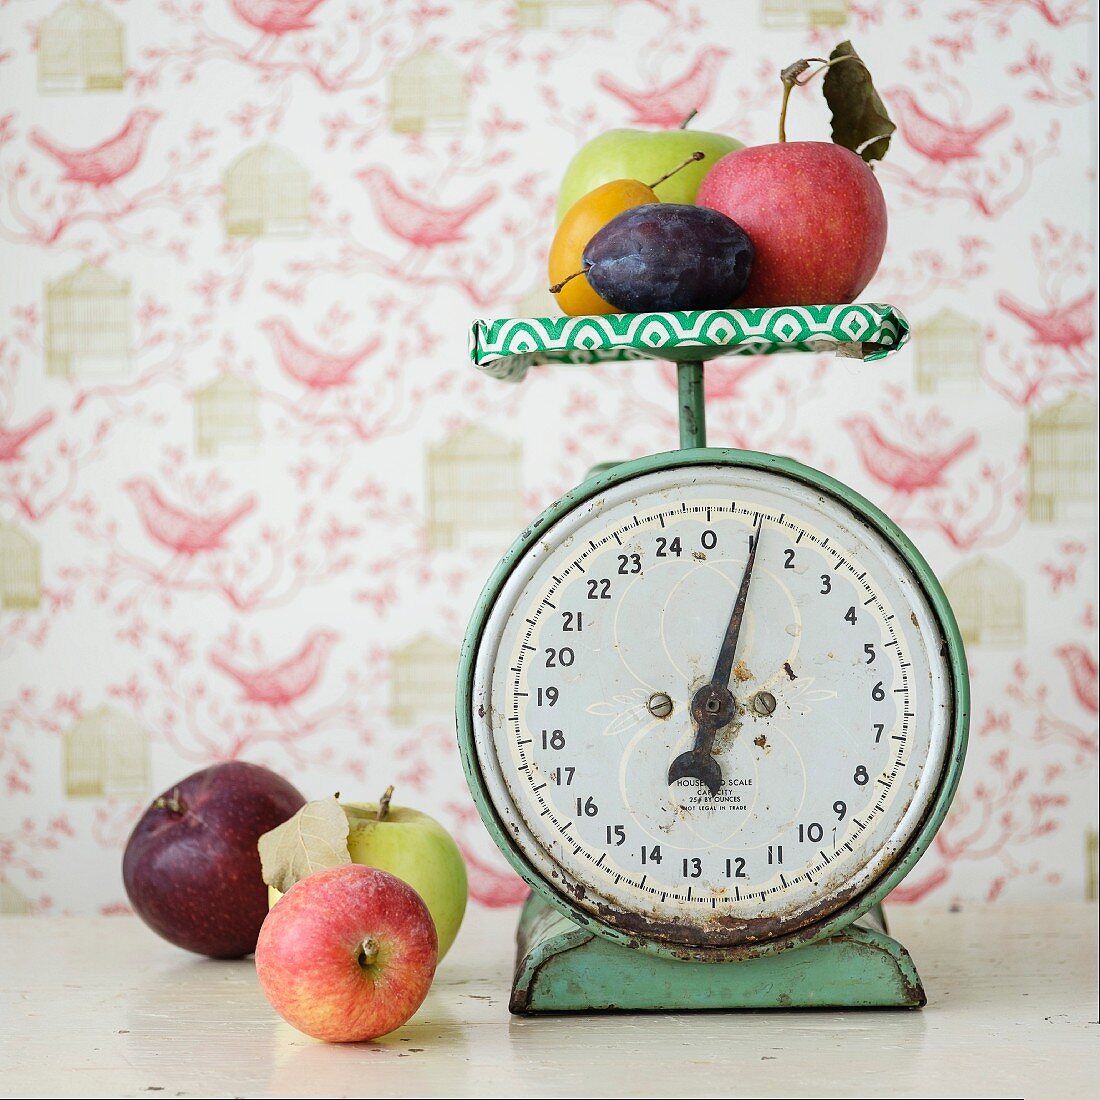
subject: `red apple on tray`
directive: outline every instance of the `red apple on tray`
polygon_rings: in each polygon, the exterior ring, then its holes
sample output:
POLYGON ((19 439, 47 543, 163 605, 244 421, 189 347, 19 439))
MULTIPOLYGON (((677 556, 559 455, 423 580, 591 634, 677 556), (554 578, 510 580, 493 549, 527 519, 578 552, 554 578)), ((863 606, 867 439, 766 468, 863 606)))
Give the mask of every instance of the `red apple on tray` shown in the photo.
POLYGON ((828 62, 812 72, 809 61, 798 61, 783 72, 784 93, 779 126, 779 142, 730 152, 713 165, 699 186, 695 202, 723 213, 746 231, 755 248, 755 260, 746 289, 733 305, 743 307, 846 303, 856 300, 873 277, 883 255, 887 233, 887 211, 883 192, 869 162, 885 155, 894 126, 872 84, 869 71, 847 41, 833 51, 828 62), (785 124, 789 93, 825 71, 823 90, 832 113, 833 142, 786 141, 785 124))
POLYGON ((790 141, 733 151, 716 163, 700 185, 696 202, 727 215, 747 233, 755 248, 755 259, 747 287, 735 303, 740 307, 854 302, 878 269, 886 245, 887 209, 881 188, 872 170, 853 151, 829 142, 790 141))
POLYGON ((416 1012, 430 989, 437 961, 437 941, 434 920, 419 895, 403 881, 380 869, 349 863, 319 871, 300 880, 274 905, 263 925, 256 948, 256 971, 265 993, 275 1010, 294 1027, 312 1037, 331 1042, 353 1042, 377 1038, 399 1028, 416 1012))
POLYGON ((295 814, 305 801, 299 790, 266 767, 232 760, 198 771, 158 796, 135 825, 123 857, 123 881, 134 911, 158 934, 183 949, 218 958, 238 958, 252 953, 269 906, 257 846, 258 838, 295 814))

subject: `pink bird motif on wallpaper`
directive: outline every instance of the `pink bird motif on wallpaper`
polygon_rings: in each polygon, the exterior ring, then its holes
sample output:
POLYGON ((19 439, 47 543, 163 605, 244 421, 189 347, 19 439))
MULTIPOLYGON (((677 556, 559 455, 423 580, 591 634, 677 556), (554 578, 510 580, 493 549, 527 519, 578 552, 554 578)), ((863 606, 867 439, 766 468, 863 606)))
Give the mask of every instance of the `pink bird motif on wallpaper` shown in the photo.
POLYGON ((325 0, 230 0, 230 6, 243 21, 267 34, 278 36, 291 32, 310 29, 315 25, 308 18, 325 0))
POLYGON ((305 342, 294 332, 286 321, 280 318, 270 318, 259 325, 268 335, 281 368, 291 377, 313 390, 324 390, 349 384, 355 371, 362 362, 377 350, 381 343, 381 336, 373 336, 357 349, 348 353, 325 352, 305 342))
POLYGON ((0 425, 0 463, 14 462, 22 457, 21 450, 26 442, 50 424, 54 418, 54 413, 50 410, 45 410, 30 422, 20 427, 9 427, 5 425, 0 425))
POLYGON ((160 112, 147 108, 138 108, 118 133, 95 147, 82 150, 70 150, 61 147, 35 127, 30 134, 30 141, 58 162, 66 170, 63 179, 70 182, 90 184, 95 187, 103 187, 112 184, 133 170, 141 160, 150 130, 161 116, 160 112))
POLYGON ((1098 662, 1082 644, 1071 643, 1059 647, 1055 652, 1066 668, 1074 694, 1083 707, 1091 713, 1096 715, 1100 710, 1100 700, 1098 696, 1098 662))
POLYGON ((224 537, 230 528, 256 508, 256 498, 250 494, 228 511, 215 514, 200 515, 168 503, 148 478, 137 477, 126 482, 124 486, 134 500, 143 526, 152 539, 179 554, 189 556, 223 547, 224 537))
POLYGON ((677 127, 692 111, 701 110, 710 100, 720 68, 730 51, 720 47, 709 46, 702 49, 686 72, 675 79, 658 87, 635 91, 625 86, 609 73, 603 72, 596 75, 596 83, 631 109, 633 122, 642 125, 665 127, 677 127))
POLYGON ((240 669, 218 654, 211 654, 211 664, 237 682, 243 689, 247 702, 284 708, 309 692, 319 680, 329 653, 339 635, 325 628, 311 632, 298 652, 284 661, 265 669, 251 670, 240 669))
POLYGON ((886 439, 871 419, 864 416, 853 416, 842 422, 854 441, 861 464, 872 477, 895 491, 906 494, 942 486, 944 473, 952 464, 977 445, 978 435, 972 432, 946 450, 918 452, 886 439))
POLYGON ((464 226, 481 210, 497 198, 498 188, 490 183, 470 201, 458 207, 442 207, 424 202, 400 188, 387 169, 372 166, 357 173, 357 177, 368 187, 378 217, 390 232, 414 245, 427 248, 465 240, 464 226))
POLYGON ((999 294, 997 300, 999 306, 1017 318, 1033 331, 1032 342, 1037 345, 1058 347, 1068 351, 1083 347, 1094 335, 1093 305, 1097 294, 1094 287, 1071 303, 1052 307, 1042 312, 1027 307, 1007 293, 999 294))
POLYGON ((1011 119, 1013 114, 1008 107, 1003 107, 983 123, 973 126, 966 126, 956 122, 948 122, 931 115, 920 106, 912 93, 905 89, 895 89, 888 96, 895 109, 898 127, 906 141, 912 148, 933 162, 944 164, 959 160, 979 157, 978 145, 1011 119))

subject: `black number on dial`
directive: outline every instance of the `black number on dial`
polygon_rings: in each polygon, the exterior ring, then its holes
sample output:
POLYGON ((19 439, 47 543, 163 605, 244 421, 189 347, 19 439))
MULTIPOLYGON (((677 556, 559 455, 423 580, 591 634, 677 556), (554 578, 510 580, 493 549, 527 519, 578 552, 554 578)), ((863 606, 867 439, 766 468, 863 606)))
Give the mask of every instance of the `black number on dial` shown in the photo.
POLYGON ((622 575, 642 573, 642 563, 641 554, 633 553, 628 555, 624 554, 618 555, 618 573, 622 575))
POLYGON ((575 657, 574 651, 568 647, 563 647, 559 649, 548 647, 545 651, 546 657, 545 666, 551 668, 560 666, 569 667, 574 663, 575 657))
POLYGON ((732 859, 725 860, 725 871, 726 877, 743 878, 749 877, 745 872, 746 860, 742 857, 736 857, 732 859))
POLYGON ((659 559, 671 555, 679 557, 682 553, 682 547, 680 537, 675 537, 670 541, 663 537, 656 538, 657 546, 656 555, 659 559))
POLYGON ((587 599, 592 600, 611 600, 611 581, 608 579, 589 579, 587 582, 587 599))
POLYGON ((549 731, 544 729, 542 732, 542 749, 560 750, 564 748, 566 743, 565 735, 561 729, 556 729, 549 731))
POLYGON ((700 878, 702 874, 702 863, 701 859, 697 857, 685 858, 682 861, 682 876, 694 879, 700 878))

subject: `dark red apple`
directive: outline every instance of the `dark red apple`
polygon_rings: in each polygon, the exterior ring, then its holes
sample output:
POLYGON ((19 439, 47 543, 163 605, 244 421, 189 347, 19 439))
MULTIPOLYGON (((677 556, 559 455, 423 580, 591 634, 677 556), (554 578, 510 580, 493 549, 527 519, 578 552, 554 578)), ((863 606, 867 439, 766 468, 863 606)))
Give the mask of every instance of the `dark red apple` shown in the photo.
POLYGON ((268 909, 267 887, 262 878, 257 843, 260 836, 290 818, 305 803, 302 794, 286 780, 266 768, 241 761, 230 761, 198 771, 167 790, 152 803, 137 823, 127 843, 123 861, 123 881, 134 911, 157 933, 180 948, 218 958, 238 958, 252 953, 268 909))
POLYGON ((735 150, 716 162, 701 184, 695 202, 727 215, 745 230, 755 246, 755 260, 746 289, 734 304, 739 307, 849 303, 856 299, 874 275, 883 254, 887 232, 887 212, 883 193, 874 173, 860 157, 845 147, 827 142, 790 141, 735 150))

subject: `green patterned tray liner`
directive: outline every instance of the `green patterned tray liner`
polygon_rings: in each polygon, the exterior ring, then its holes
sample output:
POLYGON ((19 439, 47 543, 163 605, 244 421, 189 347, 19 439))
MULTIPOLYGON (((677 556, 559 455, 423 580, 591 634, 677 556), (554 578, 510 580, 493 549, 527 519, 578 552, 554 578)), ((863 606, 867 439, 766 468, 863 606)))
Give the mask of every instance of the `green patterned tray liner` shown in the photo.
POLYGON ((844 305, 824 305, 546 318, 522 318, 474 321, 470 335, 470 357, 477 368, 497 379, 520 382, 529 367, 545 364, 585 364, 645 359, 700 361, 730 355, 773 354, 787 352, 831 352, 852 358, 881 359, 899 349, 909 339, 909 324, 897 308, 885 304, 859 303, 844 305))

